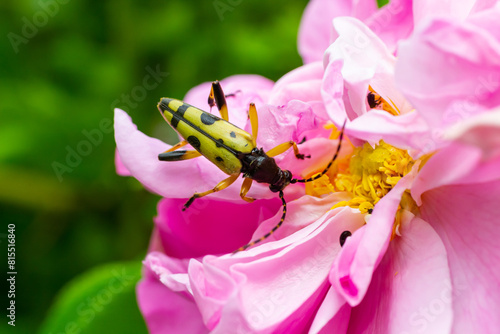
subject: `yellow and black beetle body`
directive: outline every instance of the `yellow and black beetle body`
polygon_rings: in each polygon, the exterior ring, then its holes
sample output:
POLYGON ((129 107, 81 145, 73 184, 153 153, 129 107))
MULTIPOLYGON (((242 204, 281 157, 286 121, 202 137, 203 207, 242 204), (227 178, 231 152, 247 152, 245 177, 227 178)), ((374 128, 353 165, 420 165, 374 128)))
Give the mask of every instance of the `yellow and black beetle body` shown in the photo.
MULTIPOLYGON (((227 174, 231 175, 235 173, 239 173, 243 166, 239 156, 250 153, 254 148, 251 135, 225 120, 178 100, 166 98, 163 98, 159 104, 159 108, 165 118, 174 129, 195 149, 227 174)), ((170 152, 159 155, 159 159, 164 161, 183 160, 181 155, 177 157, 170 152)))
POLYGON ((185 204, 183 210, 187 209, 195 199, 223 189, 230 185, 242 174, 245 179, 240 192, 241 199, 251 203, 254 199, 246 196, 253 181, 269 184, 270 191, 278 192, 283 204, 283 213, 279 223, 272 230, 262 237, 240 248, 235 252, 243 250, 265 239, 281 226, 286 216, 286 203, 282 190, 291 183, 303 183, 313 181, 326 173, 338 155, 342 138, 342 131, 336 153, 326 168, 320 173, 308 179, 294 179, 290 171, 280 169, 273 157, 280 154, 293 147, 297 159, 304 159, 304 155, 299 153, 296 143, 292 141, 286 142, 266 152, 261 148, 257 148, 256 143, 258 128, 257 112, 254 103, 250 104, 249 111, 249 116, 252 128, 252 135, 229 122, 225 96, 219 83, 215 81, 212 86, 208 101, 209 107, 217 106, 222 118, 175 99, 162 98, 157 107, 165 120, 185 139, 165 152, 159 154, 159 161, 177 161, 190 159, 203 155, 229 176, 218 184, 212 189, 201 193, 195 193, 185 204), (177 150, 189 143, 196 151, 177 150))

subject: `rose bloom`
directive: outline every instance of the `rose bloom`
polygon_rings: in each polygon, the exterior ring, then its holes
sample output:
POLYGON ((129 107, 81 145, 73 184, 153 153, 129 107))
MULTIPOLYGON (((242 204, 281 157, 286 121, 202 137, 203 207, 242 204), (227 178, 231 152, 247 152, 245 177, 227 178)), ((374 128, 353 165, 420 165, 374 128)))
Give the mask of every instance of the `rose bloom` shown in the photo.
MULTIPOLYGON (((282 211, 281 201, 263 184, 254 183, 248 195, 259 200, 249 204, 239 199, 240 179, 227 189, 196 200, 184 213, 181 207, 193 193, 211 189, 227 176, 205 158, 174 162, 160 162, 156 156, 171 146, 138 131, 125 111, 115 109, 115 134, 117 146, 117 169, 120 174, 134 176, 150 190, 164 197, 159 203, 149 252, 144 262, 144 276, 137 288, 139 306, 151 333, 497 333, 500 326, 500 228, 500 55, 500 6, 494 1, 394 1, 378 10, 375 1, 338 1, 314 0, 306 8, 299 32, 299 50, 306 64, 289 73, 275 83, 258 76, 236 76, 220 81, 227 95, 230 122, 250 132, 247 112, 250 101, 256 104, 260 123, 257 144, 266 151, 288 140, 298 141, 300 151, 312 158, 298 161, 291 150, 275 158, 280 167, 303 179, 323 171, 337 148, 339 129, 347 119, 340 155, 327 174, 312 183, 288 185, 284 193, 288 203, 286 221, 271 237, 245 251, 230 255, 235 249, 267 233, 279 221, 282 211)), ((183 101, 206 110, 209 82, 191 89, 183 101)))

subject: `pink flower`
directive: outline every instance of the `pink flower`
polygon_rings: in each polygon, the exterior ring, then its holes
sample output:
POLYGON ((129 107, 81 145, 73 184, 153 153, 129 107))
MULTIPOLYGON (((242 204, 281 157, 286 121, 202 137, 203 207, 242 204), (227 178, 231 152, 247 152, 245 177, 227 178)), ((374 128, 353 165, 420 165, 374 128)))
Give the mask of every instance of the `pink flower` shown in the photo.
MULTIPOLYGON (((181 212, 182 204, 196 191, 211 188, 225 176, 204 158, 183 162, 168 163, 157 161, 157 154, 170 146, 141 134, 122 110, 114 111, 117 147, 124 169, 153 191, 166 197, 160 201, 143 280, 138 286, 138 301, 151 333, 495 333, 500 326, 500 251, 498 221, 500 210, 500 108, 498 85, 500 50, 500 7, 491 1, 468 1, 459 5, 454 2, 396 1, 377 11, 373 1, 341 1, 336 3, 314 0, 305 12, 299 37, 299 49, 307 64, 286 75, 275 84, 257 76, 237 76, 221 81, 226 93, 237 93, 228 100, 230 120, 248 131, 246 112, 249 102, 256 102, 260 121, 258 145, 267 150, 284 141, 308 139, 299 149, 312 158, 298 162, 292 153, 276 159, 281 167, 303 177, 319 171, 328 163, 337 143, 329 138, 327 118, 338 126, 348 119, 345 131, 353 145, 345 141, 339 159, 328 175, 306 186, 292 185, 285 189, 288 205, 286 222, 269 239, 245 251, 230 256, 232 250, 268 232, 281 217, 281 204, 264 185, 252 187, 250 195, 260 199, 250 205, 238 199, 238 185, 196 201, 186 212, 181 212), (375 106, 367 102, 367 93, 374 94, 375 106)), ((206 83, 191 90, 184 101, 203 108, 210 87, 206 83)))
MULTIPOLYGON (((256 237, 266 233, 279 221, 281 214, 281 201, 264 186, 254 186, 250 195, 260 199, 250 204, 241 201, 238 195, 239 188, 233 185, 225 190, 198 200, 185 212, 181 211, 182 205, 194 192, 210 188, 224 177, 218 172, 215 176, 210 174, 215 169, 206 159, 200 158, 190 161, 170 163, 157 161, 157 155, 169 146, 138 131, 124 111, 115 109, 115 136, 122 168, 141 181, 147 188, 164 196, 158 206, 158 216, 155 220, 156 227, 145 263, 147 269, 144 279, 138 288, 139 304, 152 333, 185 331, 186 325, 165 315, 176 314, 176 320, 201 315, 204 319, 190 324, 201 332, 217 327, 222 332, 228 332, 233 324, 220 315, 226 304, 241 293, 239 283, 223 278, 226 274, 216 277, 224 280, 209 288, 204 280, 190 282, 205 273, 202 262, 212 259, 217 262, 242 265, 241 257, 226 255, 220 258, 208 255, 229 253, 256 237), (161 286, 159 281, 167 291, 161 293, 171 299, 173 303, 163 303, 155 298, 161 286), (209 293, 213 287, 215 295, 209 293)), ((291 170, 294 174, 304 177, 322 170, 330 160, 337 146, 336 142, 329 139, 331 131, 323 128, 326 123, 326 115, 319 91, 321 82, 314 79, 314 68, 306 66, 290 73, 277 82, 271 89, 267 89, 268 81, 262 78, 251 76, 237 76, 220 81, 227 93, 236 93, 228 99, 230 119, 241 127, 248 128, 246 112, 249 101, 273 101, 273 105, 257 103, 260 124, 257 144, 267 150, 285 141, 292 140, 299 142, 306 138, 306 142, 298 146, 305 155, 314 152, 311 158, 302 161, 296 159, 293 153, 289 152, 276 158, 281 167, 291 170), (301 91, 303 101, 290 99, 301 91), (259 87, 261 94, 254 94, 259 87), (308 89, 315 94, 307 94, 308 89)), ((298 184, 287 186, 285 193, 289 204, 287 212, 287 226, 279 229, 269 240, 279 240, 289 235, 303 243, 305 248, 313 248, 318 239, 315 235, 320 232, 323 239, 329 236, 329 230, 315 231, 321 223, 317 221, 334 203, 347 199, 344 193, 334 194, 322 199, 304 195, 304 187, 298 184), (294 233, 313 223, 317 226, 303 237, 294 233)), ((190 91, 184 100, 200 107, 205 103, 209 85, 203 84, 190 91)), ((323 290, 329 270, 329 266, 323 268, 322 275, 315 276, 311 288, 303 291, 301 298, 306 299, 319 287, 323 290)), ((245 312, 237 326, 246 332, 255 325, 245 312)), ((331 263, 334 248, 328 250, 326 262, 331 263)), ((295 308, 302 305, 291 303, 289 312, 298 312, 295 308)), ((359 226, 363 221, 359 215, 353 222, 359 226)), ((309 256, 309 251, 301 251, 305 261, 309 256)), ((272 326, 285 326, 272 319, 272 326)), ((280 280, 280 276, 269 276, 270 280, 280 280)), ((268 253, 264 244, 258 251, 268 253)), ((345 147, 341 153, 350 152, 351 148, 345 147)), ((344 216, 350 219, 353 215, 346 212, 344 216)), ((288 240, 277 249, 290 244, 288 240)), ((257 272, 262 264, 256 263, 257 272)), ((324 245, 329 244, 331 239, 325 240, 324 245)), ((336 230, 339 226, 330 225, 336 230)))
POLYGON ((349 121, 346 132, 352 140, 359 139, 375 144, 382 140, 396 147, 408 149, 414 158, 419 158, 421 166, 409 173, 376 205, 368 223, 355 232, 336 258, 329 276, 333 291, 325 301, 329 312, 319 312, 312 327, 318 330, 348 328, 347 332, 392 333, 465 333, 470 332, 495 333, 499 325, 496 315, 500 309, 500 270, 496 269, 500 260, 500 248, 494 240, 500 235, 496 225, 500 209, 495 204, 500 197, 499 107, 498 93, 500 48, 499 7, 487 8, 485 3, 472 3, 466 8, 458 7, 447 15, 450 4, 430 8, 443 16, 426 17, 423 2, 413 2, 414 21, 420 23, 409 39, 400 43, 396 59, 389 47, 362 22, 351 18, 337 18, 332 21, 338 37, 325 53, 325 74, 322 91, 327 111, 337 125, 347 114, 349 121), (369 89, 381 97, 383 108, 372 108, 366 104, 366 93, 369 89), (339 297, 350 305, 350 312, 340 319, 339 297), (424 154, 438 150, 429 160, 424 154))

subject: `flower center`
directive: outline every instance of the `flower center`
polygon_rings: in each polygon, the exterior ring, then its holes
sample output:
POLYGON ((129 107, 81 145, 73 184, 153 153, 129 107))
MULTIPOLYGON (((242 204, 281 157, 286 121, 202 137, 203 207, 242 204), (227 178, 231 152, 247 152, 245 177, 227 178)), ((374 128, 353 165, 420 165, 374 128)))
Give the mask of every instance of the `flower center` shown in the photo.
POLYGON ((352 155, 339 160, 331 171, 311 184, 306 190, 307 194, 319 196, 336 191, 348 192, 353 197, 348 201, 341 201, 331 208, 346 206, 359 209, 361 213, 370 213, 377 202, 391 190, 396 185, 398 181, 410 171, 414 163, 414 161, 405 150, 396 148, 382 141, 374 147, 366 143, 361 147, 354 148, 352 155))

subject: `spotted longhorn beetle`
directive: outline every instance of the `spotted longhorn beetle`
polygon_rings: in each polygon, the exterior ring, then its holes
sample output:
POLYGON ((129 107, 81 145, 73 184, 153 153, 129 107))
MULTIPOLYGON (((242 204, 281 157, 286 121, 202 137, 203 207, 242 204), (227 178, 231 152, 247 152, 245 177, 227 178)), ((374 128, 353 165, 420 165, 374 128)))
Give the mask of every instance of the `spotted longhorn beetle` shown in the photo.
POLYGON ((282 225, 286 215, 286 202, 284 198, 283 189, 289 184, 310 182, 319 178, 327 172, 339 153, 343 136, 343 127, 336 151, 332 159, 322 172, 307 179, 294 179, 290 171, 280 169, 273 157, 278 155, 293 147, 295 155, 298 159, 305 159, 304 155, 299 153, 297 145, 294 141, 285 142, 266 152, 261 148, 257 148, 256 140, 258 131, 258 119, 255 104, 251 103, 248 110, 252 131, 252 135, 228 122, 228 111, 225 96, 219 82, 215 80, 212 84, 208 100, 210 108, 216 105, 222 118, 216 116, 176 99, 162 98, 158 104, 158 108, 164 119, 185 139, 157 156, 160 161, 177 161, 191 159, 202 155, 230 176, 217 184, 213 189, 200 193, 196 193, 185 203, 183 211, 187 209, 196 199, 224 189, 231 185, 242 173, 244 178, 239 197, 248 202, 252 202, 256 199, 246 196, 253 181, 269 184, 271 192, 278 192, 283 205, 283 212, 279 223, 269 232, 263 236, 237 249, 234 253, 244 250, 266 239, 282 225), (187 144, 191 145, 196 150, 177 150, 187 144))

